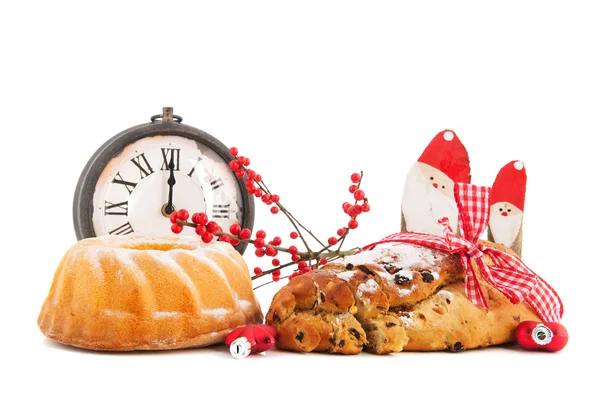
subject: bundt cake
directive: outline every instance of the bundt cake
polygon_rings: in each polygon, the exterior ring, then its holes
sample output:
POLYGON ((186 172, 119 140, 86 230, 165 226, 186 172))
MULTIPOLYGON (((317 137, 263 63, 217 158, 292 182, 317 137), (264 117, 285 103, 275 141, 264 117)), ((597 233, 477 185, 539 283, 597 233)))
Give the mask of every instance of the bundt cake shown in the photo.
MULTIPOLYGON (((405 350, 460 350, 504 343, 514 340, 514 330, 521 320, 539 321, 539 317, 527 303, 513 304, 496 289, 479 279, 488 304, 487 310, 472 303, 465 295, 464 275, 459 256, 408 244, 397 244, 387 248, 378 248, 341 259, 320 269, 295 277, 275 295, 265 320, 279 331, 277 346, 282 349, 305 352, 322 351, 334 353, 355 354, 365 349, 371 353, 383 354, 405 350)), ((486 246, 510 252, 505 246, 484 242, 486 246)))
POLYGON ((62 343, 89 349, 104 350, 160 350, 204 346, 223 341, 230 331, 245 324, 261 323, 263 318, 260 307, 252 288, 249 272, 241 255, 228 243, 220 242, 205 244, 192 237, 170 236, 166 237, 146 237, 139 235, 106 236, 81 240, 68 251, 58 266, 47 298, 42 307, 38 320, 39 327, 46 336, 62 343))

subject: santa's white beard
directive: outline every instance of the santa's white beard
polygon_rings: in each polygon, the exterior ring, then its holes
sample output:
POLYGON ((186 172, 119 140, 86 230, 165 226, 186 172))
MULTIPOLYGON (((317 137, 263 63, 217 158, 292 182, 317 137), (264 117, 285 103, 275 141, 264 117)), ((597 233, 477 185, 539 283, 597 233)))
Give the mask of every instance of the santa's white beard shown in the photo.
POLYGON ((489 227, 490 230, 496 243, 500 243, 510 248, 513 244, 519 232, 522 222, 522 214, 518 213, 515 215, 503 216, 498 212, 492 211, 490 216, 489 227))
POLYGON ((455 200, 450 198, 434 188, 429 179, 420 170, 416 162, 411 169, 406 179, 403 195, 402 204, 402 210, 406 224, 407 231, 425 233, 443 236, 443 226, 436 222, 443 217, 447 217, 454 232, 457 232, 458 214, 457 206, 455 200))

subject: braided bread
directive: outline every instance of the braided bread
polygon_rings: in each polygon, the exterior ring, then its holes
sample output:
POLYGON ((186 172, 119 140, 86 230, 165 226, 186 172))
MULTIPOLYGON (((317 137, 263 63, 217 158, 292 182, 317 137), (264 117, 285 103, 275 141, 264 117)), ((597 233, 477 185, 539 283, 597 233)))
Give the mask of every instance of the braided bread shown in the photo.
MULTIPOLYGON (((278 348, 303 352, 320 351, 355 355, 364 349, 375 354, 383 354, 405 350, 461 350, 504 343, 514 340, 513 331, 521 320, 540 320, 526 302, 515 306, 498 291, 480 278, 481 285, 488 302, 488 311, 477 306, 465 297, 464 276, 459 256, 407 244, 398 244, 388 248, 381 248, 351 256, 293 279, 275 295, 265 321, 278 329, 278 348)), ((504 251, 510 251, 503 246, 485 242, 489 246, 494 246, 504 251)))

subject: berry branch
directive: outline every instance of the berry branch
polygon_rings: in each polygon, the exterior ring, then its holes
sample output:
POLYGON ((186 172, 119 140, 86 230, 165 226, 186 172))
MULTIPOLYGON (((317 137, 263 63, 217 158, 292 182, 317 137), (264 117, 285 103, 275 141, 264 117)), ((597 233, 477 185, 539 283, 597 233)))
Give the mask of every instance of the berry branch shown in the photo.
POLYGON ((275 236, 266 243, 267 235, 264 230, 257 230, 252 239, 252 233, 248 228, 243 228, 238 224, 231 225, 227 233, 216 221, 209 221, 207 214, 202 212, 193 214, 189 222, 190 215, 187 210, 182 209, 170 215, 171 228, 174 233, 181 233, 184 226, 194 228, 196 233, 204 243, 209 243, 215 240, 227 242, 235 246, 241 242, 252 244, 256 248, 255 255, 260 258, 266 256, 272 258, 271 262, 272 268, 264 270, 259 267, 254 267, 252 280, 268 275, 272 275, 272 280, 256 287, 256 289, 272 282, 278 282, 281 278, 281 270, 288 267, 295 267, 294 271, 286 277, 290 279, 307 272, 338 258, 353 254, 357 249, 342 250, 342 246, 350 231, 358 227, 357 217, 362 213, 370 211, 370 206, 363 190, 360 189, 363 173, 353 173, 350 178, 353 184, 348 189, 354 198, 354 205, 344 201, 342 206, 344 213, 351 217, 347 226, 337 230, 337 236, 328 237, 327 245, 296 219, 291 212, 284 207, 280 200, 280 196, 272 193, 264 182, 261 175, 249 168, 250 159, 243 156, 238 156, 238 148, 232 147, 229 152, 235 158, 229 163, 229 167, 239 179, 244 179, 245 187, 249 194, 261 199, 265 205, 271 206, 270 210, 272 214, 277 214, 281 211, 290 222, 294 229, 288 236, 293 240, 300 238, 306 250, 300 251, 295 245, 283 246, 281 237, 275 236), (306 234, 311 237, 322 247, 318 250, 312 250, 308 243, 306 234), (290 261, 282 264, 278 256, 280 252, 290 254, 290 261), (332 248, 337 245, 336 249, 332 248))

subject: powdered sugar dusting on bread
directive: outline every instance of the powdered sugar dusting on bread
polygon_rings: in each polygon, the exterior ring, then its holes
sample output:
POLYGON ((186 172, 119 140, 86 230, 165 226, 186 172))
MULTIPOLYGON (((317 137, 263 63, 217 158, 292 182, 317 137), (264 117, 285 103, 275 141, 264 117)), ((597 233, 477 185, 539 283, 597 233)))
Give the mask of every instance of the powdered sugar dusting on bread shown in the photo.
POLYGON ((350 271, 345 271, 337 273, 338 278, 342 279, 343 280, 348 281, 353 277, 355 276, 357 271, 356 270, 352 270, 350 271))
POLYGON ((446 290, 440 290, 437 294, 443 299, 449 302, 454 300, 454 294, 446 290))
POLYGON ((402 297, 410 295, 417 287, 418 286, 413 284, 410 289, 402 289, 398 288, 397 290, 399 295, 402 297))
POLYGON ((400 321, 403 323, 405 327, 414 327, 415 325, 413 318, 414 312, 407 312, 409 313, 403 312, 405 313, 401 313, 399 316, 400 321))
POLYGON ((408 268, 417 270, 424 269, 431 269, 435 268, 436 258, 434 250, 424 247, 408 244, 395 244, 389 247, 381 247, 373 250, 361 252, 357 254, 345 257, 339 261, 339 263, 356 265, 367 264, 379 264, 389 268, 408 268))
POLYGON ((357 289, 358 293, 361 297, 365 295, 365 293, 372 293, 376 292, 379 288, 378 284, 373 279, 369 279, 369 280, 365 282, 360 284, 357 289))

